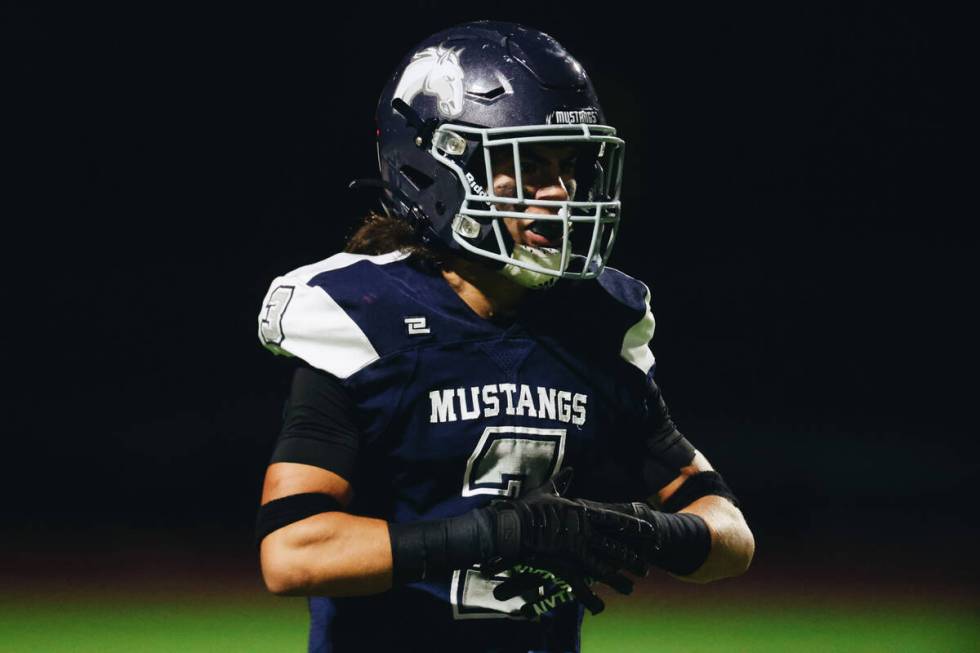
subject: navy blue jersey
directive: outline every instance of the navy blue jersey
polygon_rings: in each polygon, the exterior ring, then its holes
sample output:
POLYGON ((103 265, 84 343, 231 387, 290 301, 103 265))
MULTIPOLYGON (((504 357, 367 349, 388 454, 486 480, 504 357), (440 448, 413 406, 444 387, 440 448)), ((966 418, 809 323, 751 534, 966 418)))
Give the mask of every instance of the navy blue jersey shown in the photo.
MULTIPOLYGON (((346 473, 355 491, 350 512, 397 522, 440 518, 461 514, 501 496, 518 496, 524 488, 537 487, 565 466, 577 469, 572 495, 603 500, 634 500, 649 497, 678 474, 694 451, 673 425, 651 376, 655 361, 648 344, 655 328, 646 285, 610 267, 596 281, 560 282, 550 289, 529 293, 516 317, 507 323, 484 319, 473 312, 440 275, 431 273, 400 252, 378 256, 340 254, 275 279, 263 304, 258 335, 273 352, 293 356, 337 378, 349 394, 359 435, 355 465, 346 473)), ((475 567, 366 598, 311 598, 311 651, 377 650, 577 651, 582 611, 577 604, 567 604, 532 622, 516 616, 522 600, 496 601, 491 592, 500 579, 483 579, 475 567)))

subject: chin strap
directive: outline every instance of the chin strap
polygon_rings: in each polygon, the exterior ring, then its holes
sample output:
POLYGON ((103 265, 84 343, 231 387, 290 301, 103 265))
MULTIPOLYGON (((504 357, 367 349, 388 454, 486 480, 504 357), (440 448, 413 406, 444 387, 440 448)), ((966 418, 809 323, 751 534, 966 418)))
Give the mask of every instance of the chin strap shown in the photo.
MULTIPOLYGON (((513 249, 512 258, 518 262, 532 263, 545 268, 557 270, 561 269, 561 249, 532 247, 518 244, 513 249)), ((558 277, 527 269, 513 263, 507 263, 499 272, 514 282, 529 289, 545 289, 557 283, 558 277)))

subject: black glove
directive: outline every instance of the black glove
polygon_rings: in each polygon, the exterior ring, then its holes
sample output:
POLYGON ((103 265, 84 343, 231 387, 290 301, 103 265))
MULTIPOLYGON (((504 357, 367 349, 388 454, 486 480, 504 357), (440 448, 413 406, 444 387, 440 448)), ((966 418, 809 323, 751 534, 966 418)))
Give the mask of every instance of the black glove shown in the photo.
POLYGON ((631 544, 640 551, 642 558, 650 564, 655 564, 663 543, 663 530, 656 527, 658 523, 653 513, 657 512, 645 502, 619 503, 603 503, 584 499, 578 500, 590 509, 599 511, 615 513, 642 520, 650 525, 650 529, 643 538, 634 539, 630 540, 631 544))
POLYGON ((568 467, 550 481, 516 500, 495 501, 489 508, 497 515, 497 558, 484 563, 481 568, 488 577, 510 567, 518 560, 526 569, 512 569, 511 576, 494 590, 495 599, 504 600, 520 595, 525 598, 526 607, 538 614, 570 598, 570 593, 596 615, 605 605, 588 586, 591 577, 624 594, 632 593, 633 583, 620 572, 626 570, 642 577, 647 573, 642 547, 655 533, 647 522, 618 511, 607 510, 561 496, 567 492, 573 472, 568 467), (539 592, 542 587, 546 588, 543 603, 539 592))
MULTIPOLYGON (((648 571, 641 550, 633 544, 651 531, 648 523, 622 513, 590 508, 583 503, 560 497, 558 489, 566 490, 572 469, 566 469, 546 484, 520 498, 494 501, 490 506, 473 510, 461 516, 434 521, 389 525, 393 559, 393 585, 422 580, 479 563, 484 576, 490 577, 518 563, 546 569, 566 581, 581 602, 594 613, 601 611, 604 605, 588 588, 587 577, 594 578, 623 593, 632 592, 632 582, 621 573, 624 569, 643 576, 648 571)), ((503 596, 514 597, 526 590, 523 585, 517 590, 512 584, 496 588, 503 596)))
MULTIPOLYGON (((523 602, 518 611, 520 615, 528 619, 534 619, 562 605, 576 600, 576 594, 570 583, 549 570, 518 564, 507 570, 507 576, 494 576, 500 583, 493 592, 495 599, 506 601, 516 596, 520 596, 523 602)), ((586 601, 594 601, 593 606, 600 612, 604 604, 590 589, 579 589, 579 595, 584 596, 586 601)), ((596 582, 591 578, 582 576, 581 580, 586 588, 596 582)))
POLYGON ((688 575, 698 569, 706 560, 711 548, 711 535, 706 523, 700 516, 689 513, 669 513, 656 510, 644 502, 620 503, 601 503, 585 500, 579 500, 590 509, 616 513, 642 520, 651 526, 652 534, 637 538, 625 537, 626 543, 639 550, 644 562, 678 575, 688 575))

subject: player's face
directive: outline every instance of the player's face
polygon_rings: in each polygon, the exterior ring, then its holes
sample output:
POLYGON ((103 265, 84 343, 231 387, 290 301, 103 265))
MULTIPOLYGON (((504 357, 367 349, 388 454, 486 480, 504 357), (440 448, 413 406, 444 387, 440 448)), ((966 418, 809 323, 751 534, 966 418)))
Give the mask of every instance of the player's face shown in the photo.
MULTIPOLYGON (((521 169, 524 197, 541 200, 564 201, 574 196, 577 149, 569 145, 532 145, 521 148, 521 169)), ((499 210, 522 211, 529 217, 525 219, 513 218, 502 218, 515 243, 531 246, 557 248, 561 246, 562 231, 560 222, 547 220, 536 221, 534 215, 557 215, 558 209, 554 207, 528 206, 497 204, 499 210)), ((506 197, 516 197, 516 177, 511 149, 495 148, 492 152, 493 178, 493 191, 495 195, 506 197)))

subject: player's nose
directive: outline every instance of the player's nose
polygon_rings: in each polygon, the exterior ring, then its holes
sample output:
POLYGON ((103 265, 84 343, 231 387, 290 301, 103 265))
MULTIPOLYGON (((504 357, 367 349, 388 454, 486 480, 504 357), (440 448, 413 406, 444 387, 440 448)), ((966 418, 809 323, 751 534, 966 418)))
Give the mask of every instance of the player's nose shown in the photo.
MULTIPOLYGON (((560 176, 557 176, 554 181, 546 185, 538 187, 534 194, 534 199, 538 200, 557 201, 567 201, 569 198, 569 193, 565 183, 560 176)), ((558 214, 558 207, 529 207, 527 212, 546 214, 558 214)))
POLYGON ((568 189, 564 180, 560 176, 546 186, 539 187, 535 194, 535 199, 558 201, 566 201, 569 197, 568 189))

